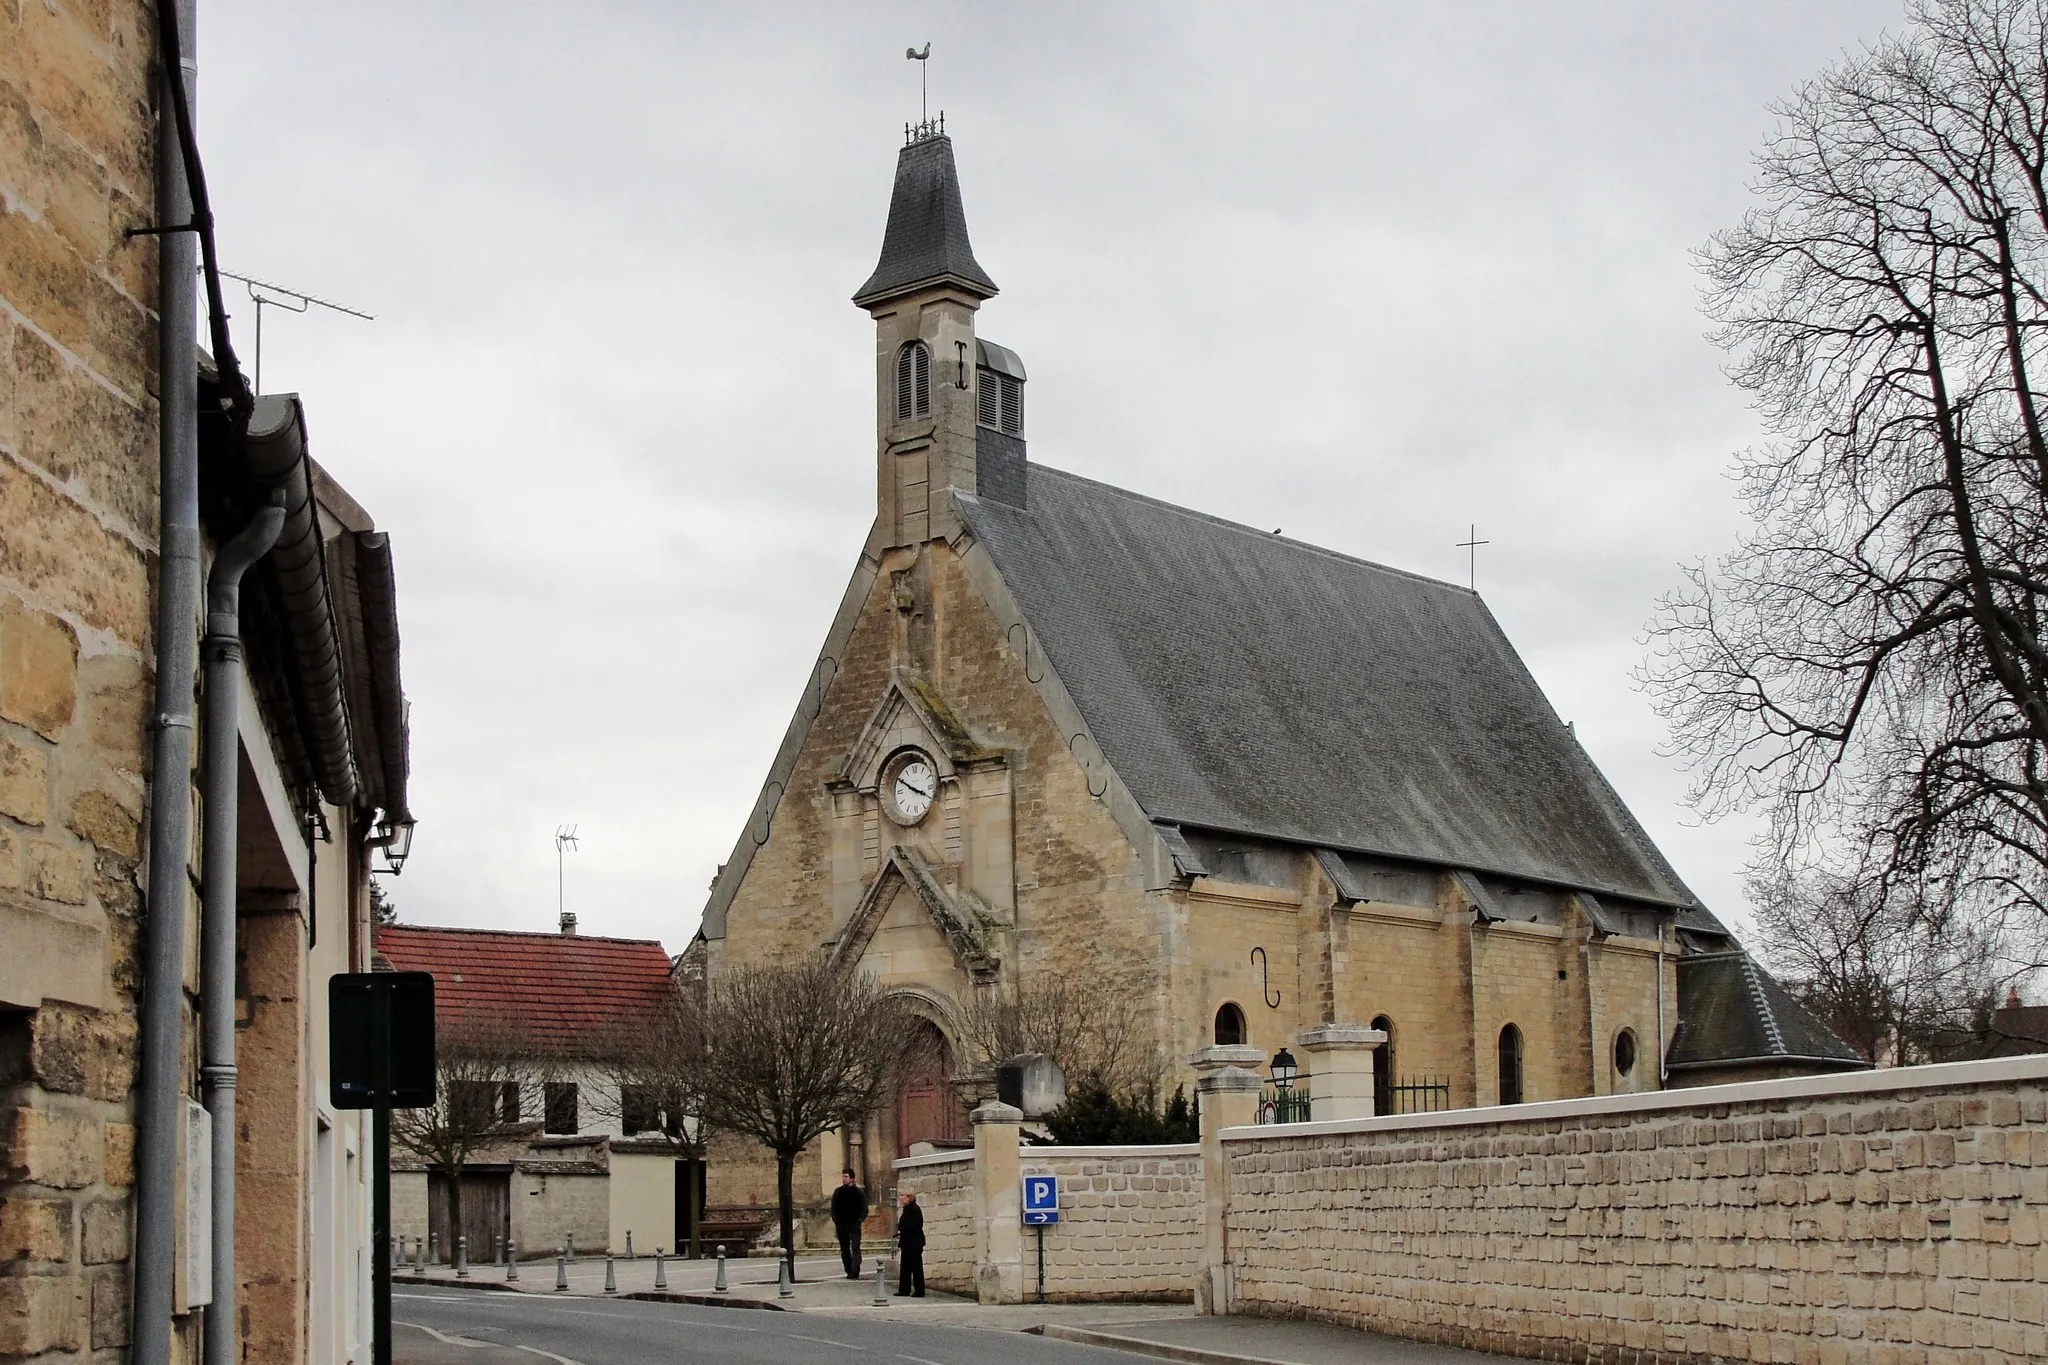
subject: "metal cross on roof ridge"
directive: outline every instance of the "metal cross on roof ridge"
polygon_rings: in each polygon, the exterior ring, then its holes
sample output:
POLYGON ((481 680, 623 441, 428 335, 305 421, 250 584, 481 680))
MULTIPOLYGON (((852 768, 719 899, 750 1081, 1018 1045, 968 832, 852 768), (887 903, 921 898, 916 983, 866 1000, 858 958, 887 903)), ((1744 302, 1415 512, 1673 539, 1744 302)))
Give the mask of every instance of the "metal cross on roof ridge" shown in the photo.
POLYGON ((1468 540, 1457 543, 1460 548, 1468 548, 1468 589, 1476 591, 1476 549, 1480 546, 1491 544, 1490 540, 1479 539, 1476 535, 1476 524, 1471 524, 1468 530, 1468 540))

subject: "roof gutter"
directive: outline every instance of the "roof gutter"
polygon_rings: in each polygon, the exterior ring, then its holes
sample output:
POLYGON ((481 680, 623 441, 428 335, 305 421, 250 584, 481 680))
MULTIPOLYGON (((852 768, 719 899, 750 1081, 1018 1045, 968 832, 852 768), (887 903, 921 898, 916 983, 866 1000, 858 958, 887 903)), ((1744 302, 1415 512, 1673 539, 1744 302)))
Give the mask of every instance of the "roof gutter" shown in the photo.
MULTIPOLYGON (((258 396, 241 453, 248 474, 265 494, 281 493, 285 517, 282 533, 267 560, 279 588, 290 644, 291 667, 301 705, 315 779, 325 800, 340 807, 354 806, 359 793, 344 686, 340 638, 326 571, 324 543, 310 477, 304 411, 296 394, 258 396)), ((391 637, 395 660, 395 621, 391 637)))
POLYGON ((371 699, 378 742, 378 760, 382 770, 383 826, 392 827, 411 821, 407 795, 409 756, 409 718, 401 683, 395 577, 388 532, 374 531, 356 534, 358 591, 363 610, 364 635, 370 662, 371 699))

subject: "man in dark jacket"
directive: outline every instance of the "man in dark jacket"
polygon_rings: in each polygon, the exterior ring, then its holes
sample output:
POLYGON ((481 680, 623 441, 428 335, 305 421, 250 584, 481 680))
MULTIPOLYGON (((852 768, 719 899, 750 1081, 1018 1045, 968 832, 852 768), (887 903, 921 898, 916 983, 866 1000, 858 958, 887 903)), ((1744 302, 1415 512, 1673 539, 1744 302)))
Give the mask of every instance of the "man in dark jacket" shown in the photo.
POLYGON ((925 1283, 922 1259, 925 1242, 922 1211, 913 1191, 901 1191, 897 1236, 901 1269, 897 1296, 925 1297, 925 1283))
POLYGON ((868 1213, 868 1200, 857 1184, 854 1171, 848 1167, 842 1171, 842 1183, 833 1193, 831 1199, 831 1214, 838 1240, 843 1267, 849 1279, 860 1279, 861 1228, 868 1213))

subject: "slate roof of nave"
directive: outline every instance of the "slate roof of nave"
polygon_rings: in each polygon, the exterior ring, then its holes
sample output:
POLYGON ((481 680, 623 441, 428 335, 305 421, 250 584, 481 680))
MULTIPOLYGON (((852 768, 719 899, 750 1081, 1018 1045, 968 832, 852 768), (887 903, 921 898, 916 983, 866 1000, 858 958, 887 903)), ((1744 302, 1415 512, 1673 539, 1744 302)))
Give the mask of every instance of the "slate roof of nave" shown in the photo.
POLYGON ((1032 463, 1027 509, 963 495, 958 502, 1113 768, 1152 820, 1472 869, 1673 905, 1697 903, 1555 712, 1480 597, 1471 590, 1349 557, 1032 463))

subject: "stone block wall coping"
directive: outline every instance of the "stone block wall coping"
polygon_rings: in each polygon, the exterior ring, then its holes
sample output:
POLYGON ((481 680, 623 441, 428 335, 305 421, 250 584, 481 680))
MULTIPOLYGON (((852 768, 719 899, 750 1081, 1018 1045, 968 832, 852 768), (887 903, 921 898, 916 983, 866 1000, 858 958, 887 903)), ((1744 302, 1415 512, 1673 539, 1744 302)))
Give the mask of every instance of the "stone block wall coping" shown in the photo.
POLYGON ((1225 1128, 1219 1135, 1224 1142, 1443 1129, 1566 1120, 1590 1117, 1770 1103, 1831 1096, 1846 1097, 2048 1080, 2048 1053, 2027 1056, 1683 1088, 1657 1091, 1371 1118, 1225 1128))
POLYGON ((1200 1157, 1200 1143, 1110 1146, 1064 1146, 1042 1145, 1022 1147, 1019 1158, 1027 1165, 1035 1161, 1062 1160, 1178 1159, 1200 1157))
POLYGON ((1368 1049, 1383 1046, 1389 1040, 1386 1031, 1353 1025, 1326 1024, 1300 1034, 1297 1041, 1304 1050, 1312 1052, 1330 1050, 1368 1049))
POLYGON ((896 1159, 892 1168, 898 1170, 963 1162, 972 1163, 975 1157, 973 1149, 961 1149, 941 1151, 896 1159))

